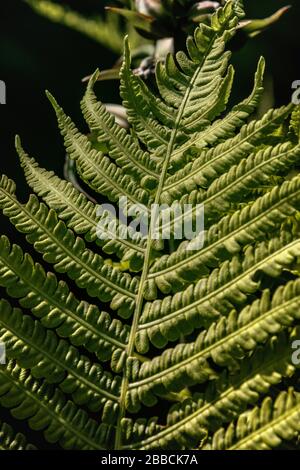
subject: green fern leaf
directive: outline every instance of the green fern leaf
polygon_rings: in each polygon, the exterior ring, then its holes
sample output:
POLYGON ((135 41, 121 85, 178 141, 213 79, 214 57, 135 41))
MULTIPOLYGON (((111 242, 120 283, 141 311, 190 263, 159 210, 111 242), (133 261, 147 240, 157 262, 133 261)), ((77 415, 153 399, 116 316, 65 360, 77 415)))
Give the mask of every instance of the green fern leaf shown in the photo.
POLYGON ((116 319, 111 319, 108 313, 99 311, 97 307, 84 301, 79 301, 70 291, 66 283, 62 281, 58 281, 55 275, 51 272, 46 273, 41 265, 34 262, 28 253, 24 254, 19 246, 15 245, 11 246, 7 237, 3 236, 0 239, 0 270, 1 274, 0 285, 5 287, 9 296, 18 298, 21 306, 31 311, 35 317, 41 319, 41 324, 47 328, 55 329, 60 337, 68 338, 74 346, 84 345, 89 352, 94 352, 101 361, 112 359, 112 364, 116 363, 124 351, 128 340, 129 329, 116 319))
POLYGON ((238 366, 235 359, 243 359, 249 351, 254 350, 259 343, 263 343, 271 336, 279 332, 283 327, 287 327, 299 318, 300 284, 297 280, 286 285, 284 289, 280 287, 274 294, 274 298, 270 301, 270 291, 264 291, 261 298, 245 308, 239 314, 233 310, 226 319, 224 315, 218 322, 211 325, 207 330, 200 333, 195 342, 180 344, 173 348, 165 350, 163 354, 141 365, 136 376, 133 376, 129 389, 133 395, 145 396, 153 390, 160 390, 164 387, 169 391, 175 391, 184 382, 186 386, 204 382, 217 376, 207 362, 210 357, 216 364, 234 369, 238 366))
POLYGON ((18 419, 28 419, 29 425, 33 430, 40 430, 44 432, 45 439, 51 443, 59 442, 63 448, 68 449, 76 448, 83 450, 91 449, 92 450, 102 449, 106 447, 110 437, 111 428, 107 425, 103 424, 99 425, 94 420, 90 419, 85 411, 77 407, 72 401, 68 401, 64 395, 60 390, 54 389, 49 383, 35 380, 28 371, 20 368, 13 361, 9 361, 5 369, 1 366, 0 371, 0 404, 5 407, 11 409, 12 416, 18 419))
POLYGON ((31 444, 27 443, 25 436, 20 433, 16 434, 13 430, 11 426, 5 423, 1 423, 0 428, 0 450, 37 450, 35 446, 31 444))
POLYGON ((231 214, 225 216, 216 224, 212 225, 206 233, 205 244, 201 251, 189 251, 185 249, 188 242, 183 242, 177 251, 169 255, 165 255, 157 259, 151 267, 148 278, 150 283, 154 279, 159 289, 166 294, 170 293, 178 285, 180 289, 192 281, 196 281, 200 277, 227 257, 240 251, 242 247, 252 242, 263 240, 271 230, 275 233, 286 217, 296 214, 299 203, 298 190, 300 183, 299 177, 295 177, 291 182, 284 182, 281 187, 276 187, 262 197, 231 214), (288 201, 293 201, 294 208, 288 201))
POLYGON ((36 250, 42 253, 46 261, 54 264, 55 269, 59 272, 67 272, 69 277, 75 280, 79 287, 84 287, 92 297, 97 297, 103 301, 112 300, 111 307, 119 308, 118 301, 123 301, 120 311, 124 311, 124 315, 128 315, 133 307, 133 300, 137 286, 137 280, 126 274, 122 274, 109 266, 105 265, 101 256, 85 248, 85 242, 80 238, 76 238, 71 230, 66 228, 65 224, 57 219, 56 213, 50 210, 44 205, 39 203, 36 197, 32 195, 26 205, 20 204, 14 196, 14 185, 4 176, 0 183, 0 206, 20 231, 27 234, 27 240, 35 245, 36 250), (124 309, 124 302, 128 308, 124 309), (97 288, 101 285, 102 289, 97 288))
POLYGON ((256 407, 250 412, 241 415, 236 424, 231 424, 226 431, 222 428, 213 436, 211 445, 207 444, 203 449, 224 450, 270 450, 279 446, 284 441, 292 440, 299 433, 300 401, 299 393, 290 388, 288 391, 281 392, 276 398, 274 402, 271 397, 265 398, 260 408, 256 407))
POLYGON ((116 254, 119 258, 130 262, 130 267, 134 270, 138 271, 142 265, 145 248, 145 242, 137 231, 131 230, 125 225, 119 222, 117 218, 113 218, 107 211, 101 211, 101 206, 88 201, 84 195, 76 190, 72 184, 60 179, 53 173, 40 168, 36 162, 28 157, 18 144, 18 150, 22 167, 23 167, 28 184, 41 196, 50 208, 56 210, 60 218, 66 222, 67 226, 73 230, 78 234, 85 234, 85 239, 89 242, 95 242, 102 247, 104 253, 111 254, 116 254), (98 237, 98 226, 102 227, 100 231, 105 233, 103 238, 98 237), (117 232, 118 237, 114 236, 117 232))
MULTIPOLYGON (((299 397, 296 391, 287 387, 298 383, 299 369, 292 350, 300 337, 299 322, 300 287, 298 266, 300 254, 299 220, 300 180, 297 170, 300 157, 298 108, 292 105, 270 110, 259 120, 251 119, 263 90, 264 59, 259 60, 251 95, 226 111, 234 82, 234 72, 226 46, 238 28, 243 3, 229 0, 212 17, 210 26, 201 24, 187 40, 187 49, 157 64, 155 86, 149 85, 132 71, 129 41, 125 39, 124 58, 120 74, 120 91, 129 121, 129 130, 121 128, 93 91, 98 71, 91 78, 82 102, 82 110, 91 134, 82 134, 52 96, 47 94, 54 108, 67 152, 83 182, 96 192, 97 202, 92 202, 69 182, 42 168, 25 153, 17 137, 16 146, 27 181, 34 193, 25 204, 18 201, 14 183, 4 175, 0 181, 0 207, 3 213, 43 258, 45 267, 4 235, 0 239, 0 285, 7 291, 0 305, 0 341, 4 343, 8 362, 0 365, 0 404, 10 409, 14 418, 27 420, 32 428, 43 433, 46 440, 67 449, 125 449, 265 449, 295 445, 299 428, 299 397), (185 224, 197 225, 200 206, 203 217, 202 247, 197 246, 184 231, 185 224), (148 408, 162 404, 160 416, 148 419, 148 408), (138 227, 146 220, 148 224, 146 234, 138 227)), ((0 447, 29 449, 16 424, 14 432, 5 425, 0 428, 0 447)))
POLYGON ((293 340, 299 336, 299 329, 292 331, 291 336, 284 333, 273 339, 263 348, 257 349, 254 355, 250 359, 242 361, 240 372, 234 375, 223 372, 217 381, 210 381, 204 393, 198 393, 180 403, 173 405, 169 412, 164 426, 158 424, 157 419, 133 421, 129 419, 123 420, 123 432, 127 439, 125 449, 141 449, 146 450, 160 448, 164 449, 193 448, 198 445, 201 439, 220 427, 222 423, 227 423, 236 418, 250 405, 256 404, 262 394, 266 394, 273 386, 280 383, 286 377, 292 377, 296 370, 295 366, 291 363, 290 346, 293 340))

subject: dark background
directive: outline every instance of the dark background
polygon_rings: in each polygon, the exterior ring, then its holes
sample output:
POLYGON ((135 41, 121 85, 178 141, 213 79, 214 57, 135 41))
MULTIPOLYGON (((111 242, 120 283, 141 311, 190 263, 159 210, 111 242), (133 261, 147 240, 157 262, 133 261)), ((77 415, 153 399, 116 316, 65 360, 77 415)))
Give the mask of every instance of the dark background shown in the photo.
MULTIPOLYGON (((79 126, 84 126, 80 113, 79 105, 84 89, 81 79, 98 67, 104 69, 112 65, 117 57, 111 52, 89 38, 37 15, 21 0, 1 1, 0 20, 0 79, 5 81, 7 86, 7 104, 0 106, 0 139, 1 171, 14 178, 18 184, 18 192, 21 196, 26 194, 26 187, 14 147, 14 135, 20 133, 25 149, 38 160, 41 165, 54 170, 61 176, 64 158, 64 151, 52 109, 44 93, 45 89, 50 90, 79 126)), ((274 82, 276 105, 287 103, 291 98, 291 83, 300 77, 299 58, 300 0, 291 0, 292 8, 281 21, 260 36, 250 42, 239 52, 234 55, 233 62, 237 69, 234 99, 241 99, 246 96, 252 85, 256 63, 260 55, 264 55, 267 61, 267 72, 271 75, 274 82)), ((248 17, 265 17, 278 8, 287 4, 289 0, 244 0, 248 17)), ((58 3, 68 4, 86 14, 99 14, 106 2, 102 0, 66 0, 58 3)), ((115 82, 105 82, 98 88, 103 102, 118 102, 118 90, 115 82)))

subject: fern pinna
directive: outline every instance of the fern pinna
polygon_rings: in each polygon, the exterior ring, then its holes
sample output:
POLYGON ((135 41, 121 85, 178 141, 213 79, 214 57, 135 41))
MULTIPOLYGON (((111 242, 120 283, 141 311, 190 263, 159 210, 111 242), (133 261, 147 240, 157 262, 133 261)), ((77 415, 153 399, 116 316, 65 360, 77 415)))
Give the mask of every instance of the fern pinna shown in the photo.
MULTIPOLYGON (((121 94, 130 125, 129 131, 119 127, 94 94, 93 87, 99 72, 91 78, 82 102, 82 110, 93 138, 81 133, 50 94, 67 151, 84 183, 116 206, 120 198, 126 197, 125 213, 138 204, 148 213, 153 204, 179 205, 190 204, 190 219, 194 221, 197 204, 204 205, 205 223, 204 244, 201 249, 186 249, 190 240, 175 240, 175 228, 183 224, 183 215, 174 216, 170 223, 171 240, 154 239, 151 224, 147 238, 113 217, 66 181, 43 169, 25 153, 17 137, 17 148, 28 183, 36 194, 24 205, 16 199, 14 183, 5 176, 1 178, 0 203, 3 212, 57 273, 47 271, 5 236, 0 239, 0 261, 1 285, 6 288, 7 296, 18 300, 20 306, 15 308, 12 300, 2 299, 0 313, 0 340, 6 345, 7 363, 0 366, 0 404, 10 410, 14 418, 28 420, 30 428, 42 431, 46 440, 67 449, 267 449, 283 446, 289 439, 296 446, 299 428, 300 396, 297 390, 297 364, 292 359, 294 341, 300 338, 300 284, 297 262, 300 252, 297 211, 300 199, 300 176, 291 177, 300 157, 299 134, 299 110, 292 105, 268 111, 260 120, 248 119, 255 111, 262 93, 264 61, 260 59, 251 95, 224 114, 230 95, 234 74, 226 44, 236 32, 241 12, 239 3, 229 1, 213 15, 210 27, 202 24, 187 41, 187 53, 179 52, 156 66, 156 86, 148 86, 130 70, 130 50, 126 41, 121 77, 121 94), (76 297, 60 274, 69 277, 82 293, 82 299, 76 297)), ((32 448, 21 435, 1 423, 0 448, 32 448)))

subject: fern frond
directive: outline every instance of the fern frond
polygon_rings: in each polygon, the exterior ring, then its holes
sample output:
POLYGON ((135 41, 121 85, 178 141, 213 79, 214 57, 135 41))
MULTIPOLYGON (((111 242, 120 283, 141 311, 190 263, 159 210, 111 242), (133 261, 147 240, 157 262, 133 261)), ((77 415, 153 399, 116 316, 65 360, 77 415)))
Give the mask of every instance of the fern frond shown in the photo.
POLYGON ((242 2, 229 0, 212 17, 210 25, 201 24, 187 40, 187 49, 156 64, 156 83, 146 83, 130 69, 130 49, 126 38, 121 73, 121 94, 128 115, 129 129, 121 128, 97 98, 93 90, 99 71, 92 76, 82 103, 82 111, 92 134, 87 136, 81 133, 49 93, 67 151, 81 180, 102 196, 102 205, 93 203, 70 184, 41 168, 26 155, 17 138, 17 148, 27 181, 35 193, 24 205, 17 200, 15 184, 4 176, 0 181, 0 208, 38 253, 60 273, 66 274, 84 293, 86 300, 75 297, 67 283, 42 267, 4 236, 0 238, 0 283, 10 297, 17 298, 23 311, 4 301, 0 304, 0 335, 10 361, 0 369, 0 403, 13 409, 13 416, 27 419, 35 429, 45 429, 45 438, 69 449, 188 449, 210 447, 270 448, 296 435, 295 417, 299 417, 298 403, 284 393, 274 408, 265 397, 274 396, 298 380, 294 350, 300 336, 299 321, 300 293, 299 270, 300 245, 299 228, 300 179, 297 171, 300 156, 298 108, 292 105, 269 111, 261 120, 250 120, 262 92, 264 60, 259 60, 251 95, 226 113, 234 77, 226 46, 237 30, 242 13, 242 2), (204 227, 202 248, 190 241, 185 224, 198 228, 199 204, 204 227), (159 418, 146 419, 150 412, 144 409, 161 403, 163 407, 159 418), (87 416, 85 409, 99 413, 98 424, 87 416), (148 230, 146 236, 137 226, 144 224, 144 215, 148 230), (230 422, 229 431, 219 431, 230 422), (108 363, 100 367, 96 358, 108 363), (101 302, 95 306, 89 297, 101 302), (122 216, 128 217, 129 230, 122 216), (128 321, 117 320, 117 314, 128 321))
POLYGON ((299 434, 300 430, 299 417, 300 419, 300 394, 290 387, 289 390, 281 392, 276 398, 275 401, 270 397, 265 398, 261 406, 254 409, 241 415, 236 423, 232 423, 226 430, 221 429, 211 438, 211 444, 207 444, 202 448, 205 450, 270 450, 279 446, 282 442, 291 440, 299 434))
MULTIPOLYGON (((257 152, 251 153, 248 158, 245 158, 237 165, 232 166, 229 171, 223 174, 212 182, 207 191, 201 188, 190 192, 181 197, 178 201, 181 207, 188 204, 192 205, 191 209, 185 211, 185 216, 195 217, 197 210, 197 205, 203 202, 206 218, 208 222, 229 210, 232 203, 236 202, 238 197, 240 203, 246 201, 252 189, 258 185, 269 184, 269 176, 278 175, 283 175, 288 173, 288 169, 298 161, 300 156, 300 144, 294 146, 288 142, 274 147, 267 147, 257 152)), ((172 222, 171 228, 182 221, 183 216, 179 214, 172 222)), ((162 231, 166 230, 166 224, 162 224, 162 231)), ((167 200, 169 204, 174 201, 167 200)))
MULTIPOLYGON (((164 449, 193 448, 199 444, 202 438, 207 436, 208 432, 217 430, 222 423, 226 423, 236 418, 251 404, 255 404, 263 394, 267 394, 272 386, 280 383, 286 377, 292 377, 296 370, 296 366, 291 363, 290 347, 293 340, 299 337, 299 328, 295 328, 290 334, 283 333, 271 339, 266 346, 257 350, 251 358, 240 363, 240 373, 233 375, 223 371, 218 380, 209 382, 204 393, 197 393, 193 396, 173 406, 167 415, 165 423, 158 423, 158 418, 147 421, 125 419, 122 423, 126 449, 164 449)), ((136 404, 128 400, 127 407, 132 410, 136 404)))
MULTIPOLYGON (((300 155, 300 144, 294 146, 289 142, 272 147, 267 147, 255 153, 250 154, 248 158, 242 160, 238 165, 234 165, 228 172, 223 174, 210 185, 207 191, 201 188, 184 195, 177 201, 183 210, 184 214, 175 215, 172 221, 161 224, 161 230, 163 234, 167 230, 174 234, 176 227, 183 225, 184 219, 190 219, 195 220, 197 216, 199 204, 204 204, 204 209, 206 220, 206 226, 211 224, 218 217, 227 213, 238 200, 239 203, 248 202, 252 190, 259 185, 270 184, 270 177, 274 175, 284 175, 288 173, 289 168, 298 162, 300 155), (186 206, 188 209, 184 210, 186 206)), ((255 192, 252 196, 253 201, 256 197, 255 192)), ((168 200, 169 205, 172 202, 168 200)))
POLYGON ((56 213, 48 209, 44 204, 40 204, 36 197, 32 195, 26 205, 20 204, 16 198, 14 185, 3 175, 0 184, 0 205, 5 215, 9 217, 18 230, 27 234, 27 239, 42 254, 47 262, 54 264, 56 271, 67 273, 70 278, 74 280, 79 287, 86 289, 91 296, 106 302, 111 301, 112 308, 117 309, 126 316, 130 315, 132 309, 137 287, 137 279, 132 278, 129 274, 121 272, 105 264, 103 258, 85 247, 84 241, 80 237, 75 238, 73 233, 62 221, 58 221, 56 213), (120 300, 122 305, 120 308, 120 300))
MULTIPOLYGON (((229 96, 232 80, 233 71, 230 67, 228 76, 222 77, 227 67, 230 54, 224 51, 225 43, 233 33, 236 20, 232 6, 230 3, 215 16, 213 28, 203 24, 195 31, 194 38, 189 38, 187 45, 190 58, 181 51, 176 55, 177 65, 170 55, 166 60, 166 65, 158 63, 156 73, 156 79, 161 98, 154 95, 146 88, 138 78, 134 80, 129 69, 130 57, 128 46, 125 41, 124 63, 121 73, 121 92, 131 123, 137 122, 136 131, 145 143, 150 142, 150 147, 158 147, 157 156, 164 156, 168 146, 167 137, 171 138, 171 133, 167 129, 174 130, 174 120, 176 123, 176 112, 180 115, 172 141, 172 146, 176 146, 177 139, 182 145, 182 141, 190 138, 189 133, 207 126, 224 109, 229 96), (141 128, 138 118, 150 112, 150 116, 143 119, 150 131, 149 133, 141 128), (141 107, 137 117, 132 119, 138 104, 138 99, 141 107), (137 90, 138 96, 134 96, 137 90)), ((172 161, 172 154, 168 159, 172 161)))
MULTIPOLYGON (((232 35, 237 21, 232 8, 232 4, 229 3, 223 10, 219 10, 219 14, 214 16, 214 24, 210 28, 202 24, 195 32, 193 38, 189 37, 187 41, 187 48, 189 56, 182 52, 176 53, 176 58, 179 66, 183 73, 192 79, 190 83, 183 87, 183 92, 181 98, 177 106, 174 102, 172 92, 176 85, 180 90, 180 84, 176 81, 177 76, 175 74, 169 79, 167 73, 163 76, 157 72, 157 83, 161 96, 170 106, 181 107, 181 101, 188 97, 181 115, 180 127, 184 128, 185 132, 192 133, 202 128, 203 124, 214 119, 219 113, 220 106, 223 107, 222 101, 226 103, 229 91, 231 87, 232 69, 229 67, 229 76, 224 78, 224 74, 227 70, 230 53, 224 52, 225 44, 232 35), (229 83, 227 83, 227 77, 229 77, 229 83)), ((158 65, 158 71, 164 67, 158 65)))
POLYGON ((179 338, 181 334, 190 334, 197 328, 208 325, 222 315, 229 314, 232 308, 245 302, 250 294, 256 293, 260 285, 258 273, 264 273, 274 277, 280 276, 282 270, 293 263, 300 254, 300 238, 293 239, 291 234, 282 232, 279 238, 275 238, 267 242, 261 242, 256 247, 248 246, 243 254, 236 255, 230 260, 223 262, 219 268, 214 269, 209 276, 200 280, 195 285, 191 285, 183 291, 153 302, 147 302, 144 306, 136 336, 136 347, 140 352, 147 351, 149 346, 148 339, 158 348, 164 347, 168 342, 179 338))
POLYGON ((240 103, 233 106, 232 110, 227 113, 224 117, 214 122, 208 127, 203 130, 192 135, 190 141, 178 147, 178 150, 174 154, 173 159, 175 160, 179 152, 183 152, 193 146, 200 148, 215 145, 224 139, 228 139, 235 136, 236 133, 252 114, 256 110, 263 92, 263 82, 265 67, 265 63, 264 58, 260 58, 255 75, 255 77, 253 89, 249 97, 244 100, 240 103))
MULTIPOLYGON (((122 77, 122 73, 130 74, 130 76, 136 80, 131 85, 132 87, 136 83, 141 94, 142 99, 141 104, 141 110, 144 103, 146 103, 156 124, 165 126, 166 129, 170 128, 171 132, 174 125, 174 121, 176 118, 176 111, 173 107, 169 107, 160 97, 159 95, 153 93, 140 77, 134 75, 130 67, 130 59, 129 44, 127 38, 125 38, 124 45, 124 59, 121 71, 121 79, 122 77), (124 71, 125 66, 125 73, 124 71)), ((126 98, 124 103, 129 120, 132 114, 134 114, 135 104, 129 97, 127 102, 126 98)), ((153 156, 153 158, 159 157, 160 153, 156 152, 153 156)), ((124 89, 125 78, 120 82, 124 89)), ((152 137, 150 133, 149 138, 152 137)))
POLYGON ((64 180, 62 180, 53 173, 40 168, 34 159, 28 157, 20 146, 19 140, 17 140, 17 149, 19 153, 21 164, 24 169, 27 182, 38 195, 41 196, 50 208, 56 210, 60 218, 66 222, 67 226, 73 230, 78 234, 84 234, 87 241, 90 242, 94 241, 101 246, 104 253, 111 254, 115 253, 117 256, 125 261, 129 261, 132 270, 138 270, 142 265, 145 248, 145 242, 139 233, 123 224, 116 218, 111 215, 105 210, 101 213, 101 205, 96 205, 86 199, 84 195, 76 190, 72 184, 64 180), (98 227, 101 227, 102 239, 98 235, 98 227))
POLYGON ((34 379, 28 371, 20 368, 11 359, 5 367, 0 366, 0 404, 5 407, 10 409, 13 417, 17 419, 28 420, 29 426, 34 430, 42 430, 46 441, 53 443, 58 442, 65 449, 96 450, 106 449, 112 434, 112 427, 103 423, 99 425, 96 421, 90 419, 85 411, 77 407, 72 401, 68 401, 62 392, 44 381, 42 382, 34 379))
POLYGON ((12 427, 4 422, 0 423, 0 450, 37 450, 35 446, 27 442, 26 438, 23 434, 19 433, 15 433, 12 427))
POLYGON ((171 129, 158 121, 153 114, 151 105, 152 101, 148 98, 147 94, 148 88, 145 92, 145 85, 141 78, 134 74, 130 68, 131 60, 128 38, 125 38, 124 60, 120 72, 120 93, 123 99, 123 105, 127 112, 128 120, 138 137, 147 147, 149 151, 154 150, 162 145, 167 146, 171 133, 171 129))
POLYGON ((239 313, 233 310, 227 318, 223 317, 208 329, 200 333, 195 341, 191 343, 179 344, 172 349, 165 350, 162 355, 156 357, 142 364, 139 368, 132 368, 139 372, 133 376, 129 389, 129 393, 138 394, 147 404, 147 395, 164 388, 168 391, 177 391, 187 386, 193 385, 216 377, 215 371, 209 366, 208 359, 212 359, 216 364, 234 369, 238 367, 236 359, 241 359, 274 334, 278 334, 283 328, 290 326, 300 317, 300 280, 289 282, 286 286, 280 286, 271 299, 269 290, 262 292, 262 297, 244 309, 239 313))
POLYGON ((295 177, 294 179, 274 188, 266 194, 232 214, 225 215, 217 224, 211 226, 205 235, 205 243, 200 252, 196 250, 192 251, 186 249, 189 242, 183 242, 175 252, 169 255, 165 255, 157 259, 150 269, 148 279, 150 284, 154 278, 156 284, 161 291, 166 294, 176 290, 181 290, 185 285, 197 280, 208 272, 210 268, 216 266, 230 256, 240 251, 245 245, 265 239, 270 231, 276 232, 286 218, 296 213, 299 206, 300 177, 295 177))
POLYGON ((293 112, 291 116, 290 125, 290 131, 293 135, 295 140, 298 141, 300 140, 300 107, 298 106, 293 112))
POLYGON ((133 178, 141 183, 142 187, 149 189, 153 189, 157 186, 159 177, 160 165, 155 164, 151 159, 149 154, 141 150, 139 145, 130 134, 116 123, 114 117, 107 112, 104 105, 97 100, 93 90, 93 87, 97 78, 97 71, 90 79, 85 95, 82 101, 82 111, 91 131, 96 133, 98 141, 107 143, 109 156, 133 178))
MULTIPOLYGON (((113 202, 117 201, 123 197, 127 197, 130 202, 134 205, 148 205, 149 201, 149 195, 147 191, 141 188, 137 181, 133 181, 129 174, 126 173, 126 168, 120 168, 101 152, 96 151, 87 137, 79 132, 69 117, 66 116, 62 109, 57 104, 53 97, 48 92, 48 96, 57 114, 58 121, 63 137, 64 135, 66 149, 70 157, 76 161, 77 168, 83 179, 96 191, 106 196, 113 202)), ((111 120, 115 119, 109 115, 111 120)), ((125 130, 120 127, 120 130, 125 130)))
POLYGON ((48 328, 55 328, 58 335, 64 338, 68 338, 74 346, 84 345, 90 352, 94 352, 101 361, 105 361, 111 359, 113 368, 121 369, 117 365, 124 352, 128 339, 129 329, 117 319, 111 319, 109 314, 105 312, 100 312, 96 306, 84 301, 79 301, 70 291, 66 283, 62 281, 58 281, 55 275, 51 272, 46 273, 41 265, 34 262, 29 254, 24 254, 18 245, 11 246, 7 237, 3 235, 0 239, 0 285, 6 288, 7 292, 11 297, 18 298, 20 305, 24 308, 30 309, 34 316, 41 319, 41 324, 48 328))
POLYGON ((21 309, 13 309, 7 301, 3 299, 0 302, 1 315, 0 324, 0 338, 6 345, 6 354, 11 359, 16 359, 19 366, 31 370, 32 375, 36 378, 45 378, 50 383, 57 383, 64 392, 72 394, 75 403, 87 405, 91 410, 96 411, 103 409, 103 420, 108 418, 112 423, 118 410, 118 406, 120 383, 120 378, 105 372, 99 364, 93 363, 87 358, 79 355, 78 351, 64 340, 60 340, 54 332, 43 327, 41 323, 22 313, 21 309))
MULTIPOLYGON (((172 124, 172 117, 168 116, 167 125, 160 124, 156 118, 160 118, 164 121, 162 116, 166 114, 166 110, 163 112, 153 111, 153 104, 158 100, 155 96, 150 94, 148 89, 140 78, 134 75, 130 69, 130 53, 127 39, 125 45, 124 60, 120 75, 121 79, 120 93, 123 99, 123 104, 127 111, 129 121, 142 142, 151 150, 167 145, 170 137, 170 132, 169 125, 172 124)), ((234 106, 232 110, 223 118, 209 126, 199 133, 197 132, 190 137, 188 141, 180 145, 175 149, 171 160, 177 161, 184 153, 195 146, 201 148, 214 144, 222 139, 235 135, 235 132, 253 112, 256 108, 263 90, 262 85, 265 64, 262 57, 258 65, 253 91, 248 98, 239 104, 234 106)), ((187 86, 188 81, 184 74, 180 72, 175 63, 171 55, 167 55, 165 64, 166 72, 169 77, 175 76, 178 82, 187 86)), ((164 105, 160 103, 161 109, 164 105)), ((168 188, 168 181, 166 185, 168 188)))
MULTIPOLYGON (((230 169, 233 165, 237 165, 240 161, 254 151, 256 146, 259 146, 265 136, 272 133, 288 116, 292 108, 291 106, 286 106, 276 110, 269 110, 261 120, 257 121, 253 121, 245 125, 235 137, 228 139, 214 147, 210 149, 201 151, 199 156, 180 170, 166 180, 165 191, 162 196, 163 201, 181 197, 188 191, 194 190, 198 187, 208 188, 210 184, 214 179, 230 169)), ((181 155, 182 151, 179 147, 177 154, 181 155)), ((204 131, 205 137, 209 133, 204 131)))

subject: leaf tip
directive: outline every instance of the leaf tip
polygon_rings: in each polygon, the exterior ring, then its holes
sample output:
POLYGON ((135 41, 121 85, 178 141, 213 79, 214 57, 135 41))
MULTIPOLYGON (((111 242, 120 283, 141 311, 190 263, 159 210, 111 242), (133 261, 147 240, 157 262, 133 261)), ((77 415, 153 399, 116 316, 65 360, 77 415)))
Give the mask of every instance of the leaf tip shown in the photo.
POLYGON ((22 167, 24 162, 28 157, 28 156, 23 148, 20 136, 18 135, 16 135, 15 138, 15 147, 20 160, 22 167))
POLYGON ((23 150, 20 136, 17 134, 15 137, 15 147, 20 157, 21 155, 21 153, 24 152, 23 150))
POLYGON ((89 77, 88 84, 88 88, 90 88, 94 86, 94 85, 99 79, 101 73, 98 67, 93 74, 89 77))
POLYGON ((52 94, 47 90, 45 90, 45 93, 48 99, 55 110, 57 110, 57 109, 59 106, 56 100, 52 94))

